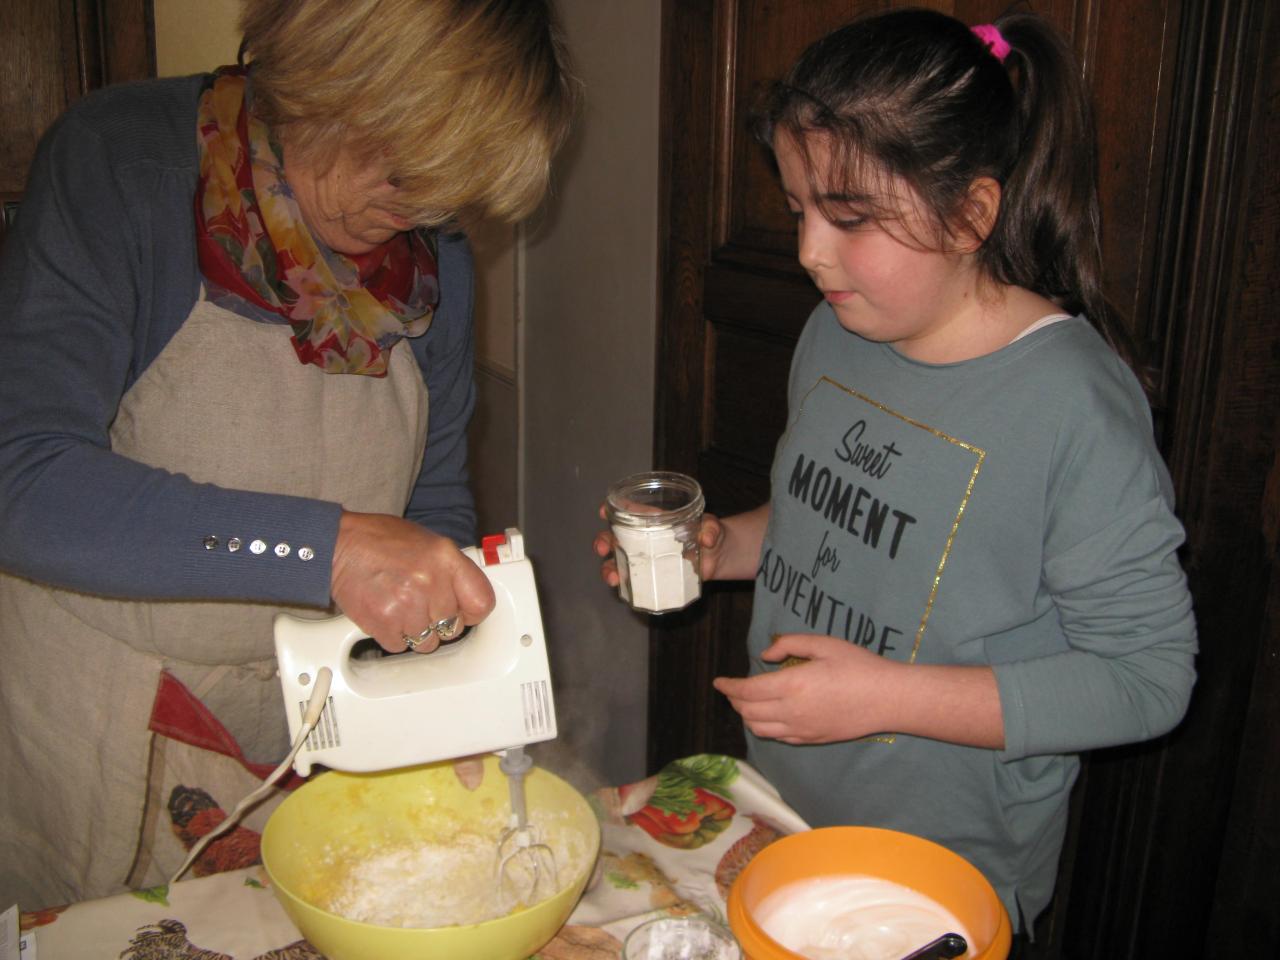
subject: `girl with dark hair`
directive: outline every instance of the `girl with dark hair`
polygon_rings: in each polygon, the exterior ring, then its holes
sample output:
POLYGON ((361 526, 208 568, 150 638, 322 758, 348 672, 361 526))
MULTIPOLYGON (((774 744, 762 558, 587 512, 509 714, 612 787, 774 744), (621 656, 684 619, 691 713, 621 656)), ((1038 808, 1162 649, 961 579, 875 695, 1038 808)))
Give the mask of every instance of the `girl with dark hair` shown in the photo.
MULTIPOLYGON (((1180 722, 1193 687, 1196 634, 1190 598, 1176 554, 1183 537, 1141 385, 1117 352, 1127 349, 1102 300, 1091 125, 1078 69, 1062 41, 1037 17, 1017 14, 974 29, 936 12, 905 10, 855 22, 814 43, 771 94, 757 128, 775 154, 786 200, 797 221, 799 260, 823 294, 798 342, 790 373, 788 426, 776 449, 770 501, 752 511, 703 523, 703 577, 756 581, 749 645, 753 676, 715 680, 748 727, 749 759, 811 825, 872 824, 928 837, 967 857, 992 881, 1018 929, 1029 924, 1050 901, 1080 751, 1159 736, 1180 722)), ((612 542, 602 533, 595 546, 603 557, 612 542)))

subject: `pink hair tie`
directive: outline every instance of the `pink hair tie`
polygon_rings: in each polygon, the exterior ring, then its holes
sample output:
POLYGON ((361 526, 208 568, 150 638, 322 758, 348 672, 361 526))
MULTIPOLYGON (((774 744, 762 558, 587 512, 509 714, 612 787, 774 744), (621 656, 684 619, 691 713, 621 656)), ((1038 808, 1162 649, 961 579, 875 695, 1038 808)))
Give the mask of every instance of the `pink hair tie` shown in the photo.
POLYGON ((985 44, 993 56, 1002 63, 1011 51, 1011 45, 1005 40, 996 26, 992 24, 985 24, 971 27, 971 31, 985 44))

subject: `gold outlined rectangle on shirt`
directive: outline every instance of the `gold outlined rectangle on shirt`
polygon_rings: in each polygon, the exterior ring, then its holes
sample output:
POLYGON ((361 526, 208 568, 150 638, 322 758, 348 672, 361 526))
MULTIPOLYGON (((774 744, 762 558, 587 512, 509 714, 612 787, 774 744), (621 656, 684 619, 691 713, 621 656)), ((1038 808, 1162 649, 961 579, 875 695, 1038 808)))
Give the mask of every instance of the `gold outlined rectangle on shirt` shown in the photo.
MULTIPOLYGON (((797 412, 797 420, 809 396, 825 382, 849 396, 912 427, 922 430, 975 456, 975 461, 937 563, 924 609, 921 615, 910 655, 906 662, 914 665, 929 621, 948 559, 986 456, 985 450, 912 418, 885 405, 824 375, 804 394, 797 412)), ((892 743, 895 738, 891 735, 862 738, 892 743)))

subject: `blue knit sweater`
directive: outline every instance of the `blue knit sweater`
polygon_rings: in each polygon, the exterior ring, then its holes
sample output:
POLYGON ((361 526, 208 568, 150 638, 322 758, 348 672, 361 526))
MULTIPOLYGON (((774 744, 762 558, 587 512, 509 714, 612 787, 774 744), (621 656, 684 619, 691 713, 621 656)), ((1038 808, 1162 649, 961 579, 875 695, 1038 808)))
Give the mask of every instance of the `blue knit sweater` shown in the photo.
MULTIPOLYGON (((237 599, 325 606, 329 601, 330 564, 281 564, 264 579, 259 565, 219 565, 216 572, 191 560, 207 530, 253 528, 268 540, 314 544, 318 557, 331 557, 341 510, 336 503, 220 488, 132 461, 111 452, 108 432, 122 395, 166 346, 198 298, 201 280, 194 242, 193 199, 198 167, 194 116, 203 76, 111 87, 78 100, 45 135, 33 164, 24 200, 0 257, 0 333, 6 356, 0 387, 0 569, 61 587, 126 598, 237 599)), ((424 463, 405 516, 465 544, 474 540, 474 507, 467 483, 466 426, 474 405, 471 256, 464 237, 453 236, 440 239, 441 302, 428 334, 403 342, 420 363, 430 397, 430 427, 424 463)))

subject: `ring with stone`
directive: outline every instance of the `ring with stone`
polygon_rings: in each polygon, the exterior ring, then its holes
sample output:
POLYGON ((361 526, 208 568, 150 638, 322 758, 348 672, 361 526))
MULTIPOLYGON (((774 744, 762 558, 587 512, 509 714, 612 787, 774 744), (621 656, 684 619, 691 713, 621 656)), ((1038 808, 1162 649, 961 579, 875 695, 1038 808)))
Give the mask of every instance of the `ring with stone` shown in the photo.
POLYGON ((427 628, 415 636, 402 635, 402 640, 409 651, 413 651, 433 633, 437 630, 438 623, 427 628))
POLYGON ((460 622, 460 617, 457 615, 443 619, 435 623, 432 628, 443 643, 453 639, 458 635, 460 622))

